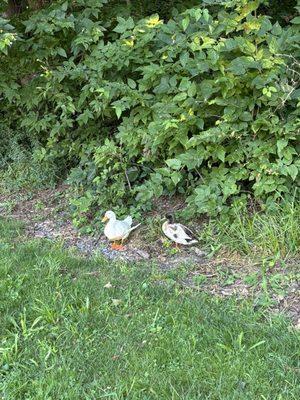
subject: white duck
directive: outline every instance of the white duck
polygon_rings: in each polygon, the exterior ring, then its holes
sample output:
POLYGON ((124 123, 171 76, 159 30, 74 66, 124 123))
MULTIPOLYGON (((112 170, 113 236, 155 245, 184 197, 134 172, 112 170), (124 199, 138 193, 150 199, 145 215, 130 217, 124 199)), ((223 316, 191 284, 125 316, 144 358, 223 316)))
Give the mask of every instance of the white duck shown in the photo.
POLYGON ((130 233, 137 228, 140 224, 133 227, 131 226, 133 221, 131 216, 129 216, 123 220, 117 220, 116 215, 113 211, 107 211, 104 216, 102 222, 108 221, 104 229, 104 234, 109 240, 113 242, 111 248, 115 250, 124 250, 123 241, 128 237, 130 233), (117 241, 121 241, 121 245, 116 244, 117 241))
POLYGON ((198 243, 198 241, 195 235, 190 229, 183 225, 179 223, 174 223, 174 218, 172 214, 168 214, 166 215, 167 221, 163 222, 162 229, 163 233, 171 240, 176 243, 176 247, 178 244, 185 245, 190 245, 198 243))

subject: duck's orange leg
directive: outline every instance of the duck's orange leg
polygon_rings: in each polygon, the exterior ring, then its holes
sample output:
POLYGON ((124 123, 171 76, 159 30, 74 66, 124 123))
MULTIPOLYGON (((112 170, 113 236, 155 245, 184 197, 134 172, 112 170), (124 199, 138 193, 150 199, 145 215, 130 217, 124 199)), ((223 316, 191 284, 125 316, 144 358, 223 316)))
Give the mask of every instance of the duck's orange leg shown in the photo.
POLYGON ((179 253, 181 250, 181 249, 178 243, 173 243, 173 248, 175 248, 179 253))
POLYGON ((113 250, 120 251, 124 251, 125 249, 125 248, 122 244, 118 244, 115 242, 113 242, 111 246, 112 251, 113 250))

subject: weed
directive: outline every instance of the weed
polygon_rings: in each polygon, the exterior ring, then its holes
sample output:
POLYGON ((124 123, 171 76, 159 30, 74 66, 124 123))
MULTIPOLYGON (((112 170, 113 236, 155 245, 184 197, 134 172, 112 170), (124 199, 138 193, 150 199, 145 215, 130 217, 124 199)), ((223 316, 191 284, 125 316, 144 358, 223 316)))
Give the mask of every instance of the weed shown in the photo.
POLYGON ((16 205, 16 202, 12 200, 8 200, 2 203, 0 203, 0 210, 4 210, 6 213, 10 214, 12 212, 16 205))
POLYGON ((35 210, 38 211, 44 210, 46 206, 45 205, 41 200, 38 200, 35 205, 35 210))
POLYGON ((199 274, 193 277, 193 281, 195 284, 200 286, 206 283, 208 279, 206 275, 204 274, 199 274))
POLYGON ((234 218, 212 219, 203 228, 201 235, 201 242, 209 249, 211 256, 221 249, 237 252, 244 255, 249 255, 253 258, 257 257, 261 259, 265 259, 265 266, 268 268, 275 264, 279 259, 284 259, 294 255, 298 255, 300 251, 300 237, 299 233, 300 219, 300 204, 295 202, 286 202, 282 205, 277 205, 273 211, 263 212, 248 213, 237 210, 234 213, 234 218))
POLYGON ((152 218, 146 218, 144 223, 146 227, 146 228, 141 230, 144 236, 146 241, 151 243, 156 241, 163 235, 162 230, 162 219, 159 217, 156 217, 152 218))

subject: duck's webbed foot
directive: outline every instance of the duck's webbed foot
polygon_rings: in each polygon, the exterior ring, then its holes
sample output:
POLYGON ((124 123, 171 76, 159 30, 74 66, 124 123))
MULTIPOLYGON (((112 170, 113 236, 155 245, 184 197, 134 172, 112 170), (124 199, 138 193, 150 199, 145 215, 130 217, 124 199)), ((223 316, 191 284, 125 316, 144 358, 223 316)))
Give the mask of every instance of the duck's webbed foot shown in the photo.
POLYGON ((177 250, 179 253, 181 250, 181 249, 178 243, 173 243, 173 248, 177 250))
POLYGON ((113 244, 112 242, 111 249, 113 250, 120 251, 124 251, 125 249, 125 248, 122 244, 118 244, 114 242, 113 244))

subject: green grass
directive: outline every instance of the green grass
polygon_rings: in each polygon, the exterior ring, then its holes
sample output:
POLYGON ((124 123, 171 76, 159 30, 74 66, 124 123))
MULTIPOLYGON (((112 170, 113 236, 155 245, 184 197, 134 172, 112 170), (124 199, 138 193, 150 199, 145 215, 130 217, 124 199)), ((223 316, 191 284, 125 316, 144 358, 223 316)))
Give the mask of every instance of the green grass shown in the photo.
POLYGON ((201 235, 202 243, 211 248, 212 252, 216 252, 221 249, 231 251, 235 251, 241 254, 260 257, 260 258, 272 256, 280 258, 286 258, 300 256, 300 237, 299 233, 300 219, 300 206, 299 202, 288 201, 276 206, 273 211, 263 212, 255 212, 251 214, 237 210, 233 211, 233 216, 229 219, 222 219, 210 220, 203 228, 201 235))
POLYGON ((299 335, 281 316, 270 316, 266 311, 254 312, 251 303, 220 299, 182 289, 176 285, 168 285, 167 274, 164 285, 158 283, 165 277, 151 265, 134 265, 112 264, 102 259, 86 260, 43 241, 32 241, 21 244, 16 239, 21 230, 12 223, 0 220, 0 325, 1 333, 0 356, 0 398, 7 400, 36 400, 161 399, 214 399, 219 400, 246 399, 279 400, 300 398, 299 361, 299 335))

